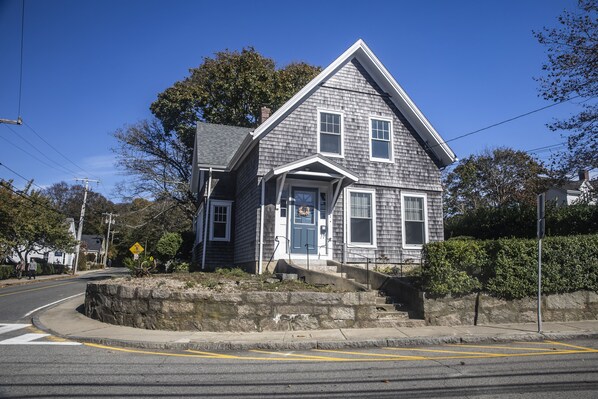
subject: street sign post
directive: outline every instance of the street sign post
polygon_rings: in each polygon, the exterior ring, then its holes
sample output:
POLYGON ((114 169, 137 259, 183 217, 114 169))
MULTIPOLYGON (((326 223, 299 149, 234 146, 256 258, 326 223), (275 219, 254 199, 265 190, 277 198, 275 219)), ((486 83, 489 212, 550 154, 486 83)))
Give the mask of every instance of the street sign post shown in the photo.
POLYGON ((537 227, 538 249, 538 292, 537 307, 538 329, 538 333, 542 333, 542 325, 541 302, 541 286, 542 264, 541 256, 542 252, 542 239, 545 235, 545 194, 543 193, 537 196, 537 227))

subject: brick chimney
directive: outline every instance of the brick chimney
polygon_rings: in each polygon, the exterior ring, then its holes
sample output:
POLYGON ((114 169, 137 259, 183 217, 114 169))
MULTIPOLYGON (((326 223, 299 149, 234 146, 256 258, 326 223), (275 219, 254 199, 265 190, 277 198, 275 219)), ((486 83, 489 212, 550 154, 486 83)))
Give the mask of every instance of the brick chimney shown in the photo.
POLYGON ((580 169, 578 173, 579 179, 579 181, 589 181, 589 170, 581 169, 580 169))
POLYGON ((271 113, 271 109, 267 107, 263 106, 262 106, 260 110, 259 124, 261 125, 262 124, 270 117, 271 113))

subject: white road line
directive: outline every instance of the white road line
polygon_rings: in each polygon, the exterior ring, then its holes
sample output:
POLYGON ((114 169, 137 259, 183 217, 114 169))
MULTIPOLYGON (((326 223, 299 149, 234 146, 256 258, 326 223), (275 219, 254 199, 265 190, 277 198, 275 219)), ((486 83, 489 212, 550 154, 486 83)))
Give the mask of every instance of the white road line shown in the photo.
POLYGON ((31 324, 0 324, 0 334, 2 334, 31 326, 31 324))
POLYGON ((29 316, 35 312, 45 308, 61 302, 84 294, 85 293, 80 293, 75 295, 74 295, 45 305, 37 308, 25 314, 23 317, 24 318, 29 316))
POLYGON ((25 334, 15 337, 1 341, 0 340, 0 345, 54 345, 82 345, 77 342, 46 342, 48 341, 40 342, 32 342, 32 341, 49 336, 51 334, 28 333, 30 334, 25 334))

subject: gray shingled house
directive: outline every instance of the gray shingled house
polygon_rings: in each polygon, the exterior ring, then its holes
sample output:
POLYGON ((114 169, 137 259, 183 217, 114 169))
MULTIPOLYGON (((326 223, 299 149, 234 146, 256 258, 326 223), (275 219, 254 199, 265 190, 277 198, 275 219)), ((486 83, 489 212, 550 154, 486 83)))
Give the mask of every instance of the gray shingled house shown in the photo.
POLYGON ((261 124, 254 129, 198 123, 195 143, 191 187, 197 194, 199 207, 195 222, 196 237, 193 254, 194 263, 201 269, 212 269, 218 266, 237 265, 259 273, 270 259, 290 259, 299 262, 311 259, 359 262, 365 258, 388 258, 390 262, 400 262, 410 258, 418 258, 424 242, 443 240, 443 231, 440 170, 457 160, 453 152, 364 42, 359 40, 272 115, 263 115, 261 124))

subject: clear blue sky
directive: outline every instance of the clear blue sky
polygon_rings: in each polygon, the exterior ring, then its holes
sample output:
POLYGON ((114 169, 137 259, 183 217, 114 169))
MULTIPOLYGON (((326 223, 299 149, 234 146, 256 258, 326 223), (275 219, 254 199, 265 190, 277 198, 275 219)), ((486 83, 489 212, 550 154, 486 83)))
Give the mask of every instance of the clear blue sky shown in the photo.
MULTIPOLYGON (((149 106, 159 92, 188 75, 188 69, 199 65, 204 57, 224 49, 238 49, 250 45, 282 66, 296 60, 325 67, 358 39, 363 39, 431 122, 445 140, 550 104, 538 97, 537 84, 532 78, 540 74, 545 52, 532 35, 532 31, 556 24, 556 19, 563 9, 577 8, 574 0, 430 1, 237 1, 129 0, 26 0, 21 115, 28 126, 9 126, 0 124, 0 162, 41 186, 85 176, 102 179, 102 184, 93 188, 114 201, 119 201, 111 192, 114 184, 125 179, 115 168, 111 148, 116 144, 110 133, 126 124, 150 117, 149 106), (68 157, 69 162, 40 139, 29 127, 68 157)), ((562 142, 560 135, 549 131, 544 125, 553 118, 567 116, 577 108, 571 104, 563 104, 463 139, 449 143, 460 159, 498 145, 527 150, 562 142)), ((18 115, 21 29, 21 0, 0 0, 0 118, 16 119, 18 115)), ((13 178, 20 188, 25 180, 0 166, 0 178, 13 178)), ((539 156, 546 158, 551 154, 542 151, 539 156)))

